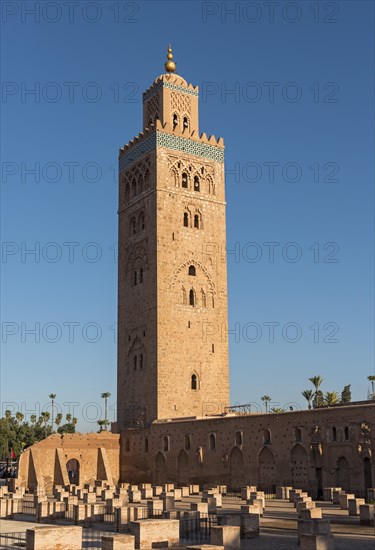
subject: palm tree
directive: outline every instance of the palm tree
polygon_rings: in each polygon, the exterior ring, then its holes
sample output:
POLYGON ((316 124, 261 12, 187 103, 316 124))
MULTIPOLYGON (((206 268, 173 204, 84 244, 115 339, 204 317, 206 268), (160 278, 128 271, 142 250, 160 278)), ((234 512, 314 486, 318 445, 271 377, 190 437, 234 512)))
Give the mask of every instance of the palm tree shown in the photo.
POLYGON ((371 375, 366 378, 371 382, 372 390, 372 397, 370 398, 375 399, 375 388, 374 390, 375 376, 373 375, 371 375))
POLYGON ((338 404, 340 401, 340 399, 338 393, 334 391, 330 392, 326 392, 324 398, 324 404, 329 406, 332 405, 338 404))
POLYGON ((34 426, 36 422, 36 416, 37 415, 33 414, 31 415, 30 416, 30 420, 33 427, 34 427, 34 426))
POLYGON ((62 413, 58 413, 56 416, 55 423, 57 426, 58 429, 62 421, 62 413))
POLYGON ((311 409, 312 407, 311 403, 313 396, 313 391, 311 390, 304 390, 302 393, 303 397, 308 401, 308 409, 311 409))
POLYGON ((111 394, 110 392, 103 392, 101 395, 101 396, 105 401, 105 430, 107 430, 108 421, 107 414, 107 401, 111 394))
POLYGON ((275 413, 282 413, 286 412, 285 409, 278 407, 274 407, 270 409, 270 412, 275 413))
POLYGON ((20 425, 24 417, 24 416, 21 412, 17 412, 15 416, 17 420, 18 424, 19 425, 20 425))
POLYGON ((69 413, 67 413, 66 416, 66 420, 69 424, 70 423, 72 419, 72 415, 69 413))
POLYGON ((75 417, 72 418, 72 423, 74 427, 75 428, 78 422, 78 419, 75 417))
POLYGON ((53 432, 54 416, 54 401, 56 397, 56 394, 52 393, 48 395, 51 400, 52 408, 52 421, 51 419, 52 430, 53 432))
POLYGON ((267 395, 265 395, 261 397, 261 399, 265 404, 266 412, 268 412, 268 402, 272 401, 271 400, 271 397, 267 395))
POLYGON ((323 381, 322 377, 318 375, 310 378, 309 377, 309 381, 314 385, 315 389, 315 400, 314 407, 318 407, 319 405, 319 388, 323 381))
POLYGON ((104 420, 98 420, 97 422, 100 428, 99 429, 99 433, 103 431, 103 426, 105 422, 104 420))
POLYGON ((41 413, 41 416, 44 422, 45 426, 45 439, 47 436, 47 425, 50 418, 50 413, 46 411, 41 413))

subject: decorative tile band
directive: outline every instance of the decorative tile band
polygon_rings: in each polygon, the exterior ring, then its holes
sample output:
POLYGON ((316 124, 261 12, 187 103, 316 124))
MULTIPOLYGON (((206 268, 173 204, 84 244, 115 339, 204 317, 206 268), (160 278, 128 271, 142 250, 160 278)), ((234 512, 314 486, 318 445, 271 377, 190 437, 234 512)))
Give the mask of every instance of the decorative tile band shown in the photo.
POLYGON ((131 150, 119 158, 119 171, 121 172, 128 166, 137 160, 144 154, 149 152, 157 147, 163 147, 174 150, 201 157, 218 162, 224 163, 224 149, 219 148, 212 145, 195 141, 190 139, 161 132, 156 131, 137 145, 133 146, 131 150))
POLYGON ((196 96, 200 95, 197 91, 193 90, 187 88, 163 81, 161 81, 151 89, 143 93, 143 101, 146 101, 156 93, 158 92, 161 87, 165 87, 185 94, 196 96))
POLYGON ((191 139, 160 132, 157 132, 157 146, 179 151, 219 162, 224 162, 224 149, 216 147, 212 145, 195 141, 191 139))
POLYGON ((140 158, 143 154, 147 153, 156 148, 156 136, 157 132, 153 132, 149 137, 143 140, 137 145, 133 146, 130 151, 119 158, 119 172, 121 172, 128 166, 140 158))

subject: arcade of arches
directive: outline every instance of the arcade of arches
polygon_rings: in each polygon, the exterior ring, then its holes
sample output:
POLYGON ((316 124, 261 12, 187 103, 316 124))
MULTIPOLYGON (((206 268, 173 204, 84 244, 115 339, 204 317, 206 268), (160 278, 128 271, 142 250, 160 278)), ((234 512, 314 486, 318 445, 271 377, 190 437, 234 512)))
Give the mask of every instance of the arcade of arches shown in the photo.
POLYGON ((319 494, 325 486, 340 486, 347 490, 361 491, 372 486, 375 480, 373 459, 375 446, 372 417, 375 411, 375 403, 365 402, 341 407, 276 414, 228 416, 154 423, 148 428, 125 431, 129 440, 129 451, 123 454, 121 460, 121 477, 123 481, 143 482, 212 483, 224 483, 234 490, 246 485, 257 485, 261 490, 271 491, 278 485, 290 485, 304 489, 316 489, 319 494), (144 438, 148 439, 148 452, 144 455, 144 438), (145 468, 139 468, 141 455, 146 464, 145 468), (331 435, 336 432, 340 436, 335 441, 331 435), (167 433, 168 447, 163 443, 167 433))

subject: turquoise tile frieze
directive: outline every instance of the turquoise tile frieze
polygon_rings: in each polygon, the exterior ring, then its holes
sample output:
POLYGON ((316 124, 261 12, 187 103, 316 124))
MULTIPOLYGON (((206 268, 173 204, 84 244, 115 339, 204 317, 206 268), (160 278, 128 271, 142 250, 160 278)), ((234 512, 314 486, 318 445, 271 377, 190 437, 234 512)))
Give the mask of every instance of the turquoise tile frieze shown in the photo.
POLYGON ((161 87, 165 87, 173 90, 176 91, 190 95, 197 96, 199 95, 197 91, 193 90, 180 86, 163 81, 161 81, 151 89, 143 93, 143 101, 146 101, 156 93, 158 92, 161 87))
POLYGON ((119 162, 119 172, 123 171, 128 166, 139 159, 142 155, 151 151, 156 147, 162 147, 201 157, 218 162, 224 163, 224 149, 219 148, 209 144, 199 142, 186 138, 156 131, 147 138, 131 148, 129 152, 120 157, 119 162))
POLYGON ((132 147, 129 152, 128 152, 119 158, 119 172, 123 171, 126 167, 130 165, 134 162, 138 160, 142 155, 151 151, 156 148, 156 136, 157 132, 154 132, 147 138, 141 141, 139 144, 132 147))
POLYGON ((160 132, 157 132, 157 146, 175 150, 202 157, 219 162, 224 162, 224 150, 206 143, 197 142, 191 139, 160 132))

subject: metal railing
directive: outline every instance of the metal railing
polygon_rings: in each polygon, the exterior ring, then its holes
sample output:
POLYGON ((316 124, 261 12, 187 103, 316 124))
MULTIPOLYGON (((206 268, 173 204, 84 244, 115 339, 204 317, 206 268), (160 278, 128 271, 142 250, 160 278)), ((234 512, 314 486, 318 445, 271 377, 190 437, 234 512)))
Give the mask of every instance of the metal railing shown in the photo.
POLYGON ((215 514, 206 514, 200 513, 195 516, 183 517, 180 518, 180 541, 185 544, 188 543, 198 542, 200 543, 209 542, 210 538, 211 528, 218 525, 218 516, 215 514))
POLYGON ((2 550, 6 550, 10 549, 14 550, 16 548, 26 548, 26 532, 12 532, 8 533, 0 533, 0 547, 2 550))
POLYGON ((35 500, 28 500, 22 499, 22 501, 21 506, 18 506, 18 509, 22 514, 27 515, 35 515, 36 513, 36 507, 34 501, 35 500))

